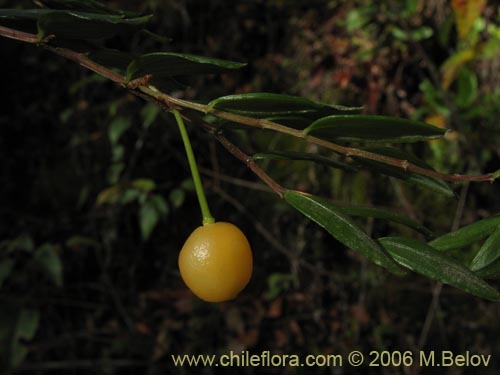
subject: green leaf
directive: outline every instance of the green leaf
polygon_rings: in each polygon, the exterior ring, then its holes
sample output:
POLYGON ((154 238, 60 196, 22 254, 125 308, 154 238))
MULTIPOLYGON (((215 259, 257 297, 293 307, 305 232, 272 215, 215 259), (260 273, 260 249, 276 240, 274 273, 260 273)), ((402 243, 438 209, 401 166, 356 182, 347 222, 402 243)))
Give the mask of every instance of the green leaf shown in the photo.
POLYGON ((463 227, 458 230, 439 237, 430 242, 429 245, 438 250, 445 251, 463 248, 491 235, 497 228, 500 224, 500 215, 496 215, 491 217, 480 220, 472 224, 463 227))
POLYGON ((461 108, 468 109, 477 98, 478 96, 478 82, 477 77, 475 73, 465 67, 462 67, 459 72, 456 80, 457 84, 456 102, 461 108))
MULTIPOLYGON (((411 172, 408 172, 401 168, 373 160, 356 156, 352 156, 357 162, 366 167, 379 173, 394 177, 401 179, 410 184, 425 188, 448 197, 455 197, 454 193, 449 184, 441 180, 411 172)), ((393 147, 384 147, 368 147, 360 148, 361 150, 409 162, 415 165, 429 170, 430 171, 435 171, 432 167, 414 155, 393 147)))
POLYGON ((489 265, 499 258, 500 258, 500 226, 498 226, 491 236, 489 236, 480 249, 472 261, 470 267, 471 271, 476 271, 481 269, 489 265))
POLYGON ((12 361, 13 367, 17 367, 22 362, 28 351, 24 343, 25 341, 33 339, 39 325, 40 316, 38 310, 22 309, 17 321, 15 332, 12 344, 12 361))
POLYGON ((39 325, 40 316, 38 310, 22 309, 6 304, 0 310, 0 348, 3 348, 0 352, 0 370, 6 372, 19 366, 22 362, 28 353, 28 349, 26 345, 26 341, 32 340, 36 332, 39 325))
POLYGON ((413 185, 428 189, 436 193, 440 194, 449 198, 454 198, 455 194, 447 182, 427 176, 421 175, 414 173, 410 173, 410 176, 403 181, 413 185))
POLYGON ((372 239, 348 216, 341 210, 332 204, 320 198, 295 191, 287 190, 284 196, 285 199, 290 205, 328 231, 333 237, 346 246, 351 249, 360 252, 376 264, 384 267, 395 274, 405 274, 402 270, 386 252, 372 239))
POLYGON ((123 159, 123 158, 125 151, 125 147, 122 145, 117 144, 119 145, 114 145, 114 147, 112 149, 112 159, 113 163, 120 163, 123 159))
MULTIPOLYGON (((76 82, 69 87, 69 94, 74 95, 91 84, 109 82, 106 78, 97 74, 91 74, 87 76, 76 82)), ((73 108, 69 108, 62 113, 61 114, 61 119, 64 123, 68 123, 68 122, 71 117, 75 112, 73 108)))
POLYGON ((471 1, 451 1, 451 7, 454 13, 456 22, 456 28, 460 41, 465 40, 468 35, 476 22, 480 16, 482 11, 484 7, 487 2, 486 0, 475 0, 471 1))
MULTIPOLYGON (((125 164, 122 162, 115 162, 110 165, 110 166, 108 170, 108 182, 111 184, 117 184, 123 171, 125 168, 125 164)), ((121 194, 122 190, 120 186, 117 192, 121 194)), ((116 146, 115 148, 113 151, 116 151, 116 146)), ((109 202, 112 203, 116 203, 114 202, 109 202)))
POLYGON ((141 178, 143 179, 136 179, 131 182, 131 186, 134 188, 143 192, 149 193, 150 192, 156 188, 156 183, 151 179, 141 178))
POLYGON ((31 237, 27 235, 22 235, 12 240, 5 240, 0 243, 0 250, 4 251, 7 254, 11 253, 17 250, 24 251, 30 253, 35 249, 34 243, 31 237))
POLYGON ((55 247, 50 244, 44 244, 38 248, 34 255, 34 259, 41 269, 46 273, 50 280, 52 280, 56 286, 61 287, 63 283, 63 266, 59 256, 56 251, 55 247))
POLYGON ((117 10, 110 8, 102 3, 98 1, 92 0, 39 0, 39 2, 49 8, 55 9, 68 10, 81 11, 94 13, 111 14, 134 15, 138 16, 139 14, 117 10))
POLYGON ((157 223, 159 220, 159 213, 154 203, 154 202, 147 200, 140 206, 139 217, 139 221, 141 233, 143 240, 147 240, 150 236, 157 223))
POLYGON ((342 169, 348 171, 355 171, 356 169, 349 165, 324 156, 308 153, 303 152, 287 151, 274 151, 268 152, 254 154, 252 158, 255 160, 282 160, 305 161, 309 161, 320 164, 328 166, 333 168, 342 169))
POLYGON ((116 117, 112 122, 109 127, 108 133, 108 137, 110 141, 110 142, 113 146, 116 145, 119 139, 122 135, 131 125, 131 121, 129 118, 121 117, 116 117))
POLYGON ((101 191, 98 195, 96 201, 96 206, 100 206, 104 204, 113 204, 117 203, 117 202, 121 196, 122 192, 122 190, 120 186, 115 185, 107 188, 101 191))
POLYGON ((46 9, 0 9, 0 22, 7 20, 30 20, 35 21, 42 15, 47 14, 54 11, 46 9))
POLYGON ((135 59, 128 65, 126 79, 128 81, 150 74, 156 79, 161 79, 167 77, 185 76, 201 74, 211 74, 220 73, 244 67, 247 64, 195 55, 167 52, 156 52, 142 55, 135 59))
POLYGON ((348 33, 352 33, 357 31, 363 28, 370 20, 372 16, 374 10, 374 6, 368 6, 364 7, 357 7, 353 9, 348 12, 346 17, 344 23, 348 33))
POLYGON ((138 30, 151 19, 152 16, 145 16, 133 18, 124 18, 123 16, 111 15, 73 11, 65 11, 53 10, 42 14, 38 18, 38 35, 42 38, 52 34, 59 39, 108 39, 121 34, 129 34, 138 30))
POLYGON ((457 76, 461 68, 467 63, 472 60, 476 57, 477 53, 476 49, 472 47, 459 51, 453 54, 441 65, 442 77, 441 84, 444 90, 448 90, 450 86, 453 82, 457 76))
POLYGON ((106 49, 102 49, 94 50, 87 53, 87 56, 92 60, 96 62, 109 68, 116 68, 123 72, 125 71, 130 63, 135 57, 134 55, 130 53, 112 49, 106 49))
POLYGON ((485 279, 496 279, 500 278, 500 259, 497 259, 492 263, 485 267, 479 270, 474 272, 478 277, 485 279))
POLYGON ((66 240, 65 244, 67 247, 74 248, 89 247, 98 249, 100 246, 99 242, 89 237, 84 236, 80 235, 75 235, 66 240))
POLYGON ((154 195, 150 197, 150 201, 161 216, 165 217, 167 216, 169 211, 169 207, 167 203, 164 198, 160 195, 154 195))
POLYGON ((279 117, 281 118, 290 116, 297 119, 297 115, 308 116, 314 115, 315 118, 334 113, 344 112, 359 111, 360 107, 349 107, 338 105, 328 105, 324 103, 316 102, 306 98, 288 95, 262 92, 251 93, 231 95, 218 98, 210 102, 208 105, 210 109, 215 109, 253 117, 279 117))
POLYGON ((427 26, 423 26, 416 29, 408 30, 404 30, 396 26, 392 26, 391 31, 392 35, 397 39, 404 41, 409 41, 416 42, 428 39, 433 36, 434 32, 432 28, 427 26))
POLYGON ((322 138, 335 141, 356 142, 412 142, 431 139, 442 136, 446 130, 419 121, 387 116, 363 115, 332 115, 315 121, 303 131, 307 135, 312 135, 322 138))
POLYGON ((398 237, 386 237, 378 240, 381 245, 392 255, 397 262, 410 269, 427 277, 453 286, 459 288, 479 297, 494 301, 500 301, 500 293, 477 276, 465 267, 454 260, 438 252, 427 244, 412 238, 398 237))
POLYGON ((273 116, 269 117, 265 117, 264 119, 270 121, 289 127, 296 129, 301 129, 301 130, 310 125, 312 121, 310 118, 298 116, 273 116))
POLYGON ((13 259, 5 259, 0 262, 0 288, 1 288, 6 279, 9 277, 13 268, 15 263, 13 259))
POLYGON ((141 111, 141 115, 143 119, 143 127, 147 129, 148 128, 152 125, 158 116, 161 112, 160 108, 157 104, 149 103, 145 105, 141 111))
POLYGON ((120 200, 120 204, 125 205, 137 200, 139 200, 142 194, 144 194, 144 193, 136 189, 126 189, 121 195, 120 200))
POLYGON ((492 174, 492 181, 496 180, 496 179, 500 178, 500 169, 498 170, 493 173, 492 174))
POLYGON ((350 216, 369 217, 386 220, 405 225, 423 234, 428 237, 432 237, 433 233, 426 227, 411 219, 404 215, 396 213, 386 210, 378 208, 366 207, 360 207, 350 206, 346 207, 341 206, 337 207, 346 214, 350 216))
POLYGON ((185 194, 184 190, 180 189, 175 189, 171 191, 169 195, 169 199, 172 204, 174 208, 179 208, 184 202, 185 198, 185 194))
POLYGON ((280 294, 289 290, 294 280, 293 276, 289 274, 283 273, 272 273, 267 279, 268 289, 265 295, 266 299, 271 300, 276 298, 280 294))

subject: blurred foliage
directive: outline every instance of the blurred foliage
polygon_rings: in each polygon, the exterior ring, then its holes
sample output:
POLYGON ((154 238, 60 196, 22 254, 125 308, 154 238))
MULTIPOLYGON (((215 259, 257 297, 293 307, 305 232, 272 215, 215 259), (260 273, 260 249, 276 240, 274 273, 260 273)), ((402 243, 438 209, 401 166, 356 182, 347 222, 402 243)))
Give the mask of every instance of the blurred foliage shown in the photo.
MULTIPOLYGON (((252 174, 201 130, 190 129, 214 215, 220 220, 236 222, 252 242, 255 270, 250 286, 236 301, 212 306, 195 299, 184 286, 177 271, 177 256, 184 240, 201 221, 179 134, 170 116, 74 64, 27 45, 2 38, 0 46, 2 72, 0 124, 0 306, 0 360, 3 368, 18 368, 18 374, 58 374, 98 372, 104 374, 191 372, 187 369, 172 369, 170 353, 224 353, 243 350, 296 354, 346 353, 352 350, 447 350, 499 354, 499 306, 444 287, 437 305, 432 304, 434 285, 419 276, 400 280, 342 248, 340 244, 265 190, 252 174), (435 316, 430 327, 424 325, 429 312, 435 316)), ((248 62, 249 66, 238 72, 192 79, 179 95, 192 100, 209 100, 227 94, 266 91, 294 94, 329 103, 364 106, 366 114, 396 115, 425 121, 451 130, 442 141, 405 146, 438 170, 451 173, 476 173, 500 169, 499 103, 500 99, 500 14, 494 2, 470 1, 472 8, 460 9, 460 2, 408 0, 298 1, 277 0, 245 2, 209 1, 114 1, 109 5, 143 14, 155 13, 149 29, 171 41, 138 35, 130 39, 116 37, 109 47, 132 46, 132 53, 143 53, 153 48, 248 62)), ((455 220, 464 225, 500 211, 500 198, 496 185, 475 183, 456 188, 458 199, 452 199, 365 172, 351 173, 301 161, 265 160, 260 164, 285 186, 322 194, 337 202, 396 207, 404 214, 439 232, 448 232, 455 220)), ((286 136, 234 130, 230 137, 250 154, 282 147, 296 151, 321 151, 286 136)), ((410 235, 404 226, 360 218, 360 222, 372 236, 410 235)), ((467 263, 480 249, 479 245, 454 254, 467 263)), ((31 1, 0 1, 0 8, 31 6, 31 1)), ((500 368, 496 358, 489 371, 500 368)), ((326 374, 330 369, 315 369, 326 374)))

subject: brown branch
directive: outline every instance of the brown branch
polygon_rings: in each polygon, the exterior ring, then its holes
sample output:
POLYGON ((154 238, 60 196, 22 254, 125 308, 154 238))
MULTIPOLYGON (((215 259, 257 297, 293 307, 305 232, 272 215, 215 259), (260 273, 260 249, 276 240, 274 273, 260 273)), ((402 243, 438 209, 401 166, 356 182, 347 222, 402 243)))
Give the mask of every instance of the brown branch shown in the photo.
MULTIPOLYGON (((251 157, 247 155, 221 134, 217 132, 217 128, 207 123, 197 115, 194 113, 190 115, 182 112, 181 115, 187 120, 203 128, 212 135, 234 156, 246 164, 248 168, 262 180, 270 189, 278 194, 282 198, 286 190, 285 188, 280 185, 266 173, 255 163, 251 157)), ((147 101, 153 102, 160 105, 167 113, 172 108, 176 108, 175 104, 170 102, 166 102, 160 98, 156 98, 141 91, 133 89, 131 92, 147 101)))
POLYGON ((240 160, 267 185, 282 198, 287 189, 286 189, 279 184, 258 166, 250 156, 246 154, 225 137, 216 127, 207 123, 196 114, 189 115, 185 114, 186 119, 203 128, 211 134, 234 156, 240 160))
MULTIPOLYGON (((473 175, 447 174, 420 167, 407 161, 373 153, 354 148, 342 146, 313 136, 307 135, 300 131, 268 120, 249 117, 214 109, 206 105, 196 103, 173 97, 159 91, 153 86, 137 85, 137 82, 131 87, 125 83, 124 77, 114 71, 96 63, 83 54, 64 48, 47 45, 47 40, 40 41, 38 36, 5 27, 0 27, 0 36, 38 45, 54 53, 71 60, 102 76, 107 78, 117 83, 143 98, 152 97, 159 103, 170 108, 179 107, 188 108, 205 113, 209 113, 217 117, 258 128, 271 130, 296 137, 346 156, 354 156, 380 162, 400 168, 407 171, 453 182, 480 181, 494 181, 493 173, 482 175, 473 175)), ((266 182, 269 186, 269 177, 253 163, 245 160, 251 160, 247 155, 241 154, 228 145, 228 150, 247 164, 255 173, 256 169, 259 177, 267 178, 266 182)), ((223 144, 229 141, 223 136, 219 141, 223 144)), ((277 192, 281 191, 279 187, 277 192)))
POLYGON ((37 35, 20 31, 2 26, 0 26, 0 35, 7 38, 33 44, 36 44, 40 43, 40 39, 37 35))
POLYGON ((259 167, 257 165, 251 157, 247 155, 229 141, 226 137, 219 133, 214 133, 214 137, 234 156, 239 159, 246 164, 249 169, 255 174, 274 191, 282 198, 287 190, 284 188, 275 181, 259 167))
POLYGON ((86 68, 108 79, 125 87, 125 78, 120 74, 95 62, 89 58, 85 55, 65 48, 59 47, 55 47, 42 43, 41 46, 46 49, 56 54, 66 58, 77 63, 86 68))
POLYGON ((213 109, 206 105, 194 103, 165 94, 149 87, 139 87, 138 89, 149 95, 153 95, 160 101, 168 105, 174 105, 192 109, 200 112, 209 113, 214 116, 238 123, 258 128, 271 130, 292 136, 320 146, 346 156, 353 156, 376 161, 400 168, 406 171, 453 182, 480 181, 494 181, 493 174, 475 175, 447 174, 424 168, 413 164, 405 160, 398 159, 362 150, 355 148, 342 146, 316 137, 304 134, 303 131, 287 127, 271 121, 263 119, 258 119, 250 117, 213 109))
MULTIPOLYGON (((200 173, 201 173, 207 176, 216 178, 221 181, 226 182, 232 185, 242 187, 248 189, 271 193, 273 192, 268 186, 261 183, 238 178, 229 176, 222 174, 218 171, 214 171, 206 168, 199 167, 200 173)), ((214 189, 219 187, 217 181, 214 181, 214 189)))

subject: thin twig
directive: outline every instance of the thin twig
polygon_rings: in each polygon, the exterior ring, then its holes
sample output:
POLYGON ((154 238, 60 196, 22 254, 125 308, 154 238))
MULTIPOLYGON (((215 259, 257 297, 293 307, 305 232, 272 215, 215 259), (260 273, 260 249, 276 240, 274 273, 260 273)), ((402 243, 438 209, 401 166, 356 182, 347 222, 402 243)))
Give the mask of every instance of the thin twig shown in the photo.
POLYGON ((248 168, 252 170, 259 178, 281 197, 283 197, 286 191, 286 189, 280 185, 259 167, 256 164, 252 158, 243 152, 232 143, 224 136, 221 134, 216 133, 214 136, 231 154, 239 159, 246 164, 248 168))
POLYGON ((225 137, 215 126, 207 123, 199 116, 195 114, 190 115, 186 115, 186 118, 200 126, 213 135, 230 153, 241 161, 256 175, 273 191, 282 198, 287 189, 286 189, 279 184, 258 166, 250 156, 246 154, 225 137))
POLYGON ((278 241, 277 241, 275 236, 267 230, 263 224, 258 221, 255 217, 246 210, 245 206, 240 203, 240 202, 229 195, 223 190, 213 185, 213 190, 236 209, 249 218, 253 223, 255 228, 264 239, 268 242, 279 252, 289 258, 291 263, 298 262, 302 266, 312 272, 317 274, 321 274, 325 276, 331 276, 331 274, 326 271, 320 269, 314 265, 304 260, 299 256, 293 253, 278 241))
POLYGON ((346 156, 353 156, 376 161, 400 168, 408 172, 412 172, 452 182, 481 181, 494 181, 493 174, 476 175, 446 174, 412 164, 406 160, 398 159, 362 150, 355 148, 342 146, 329 141, 305 134, 303 131, 287 127, 278 123, 264 119, 259 119, 232 113, 213 109, 206 105, 191 102, 162 93, 153 88, 139 86, 138 90, 156 97, 160 101, 168 105, 175 105, 210 114, 217 117, 238 123, 258 128, 271 130, 292 136, 320 146, 346 156))
POLYGON ((22 32, 6 27, 0 27, 0 35, 9 38, 33 44, 37 44, 54 53, 78 63, 86 68, 127 88, 137 95, 141 93, 153 98, 158 102, 171 108, 182 107, 205 113, 209 113, 217 117, 258 128, 271 130, 296 137, 346 156, 354 156, 380 162, 400 168, 407 171, 453 182, 478 181, 494 181, 493 174, 477 175, 466 175, 454 174, 450 175, 417 166, 407 161, 369 152, 354 148, 342 146, 313 136, 307 135, 302 131, 285 126, 268 120, 249 117, 214 109, 206 105, 192 102, 174 97, 161 92, 153 86, 147 85, 137 85, 137 81, 132 85, 127 84, 123 76, 93 61, 83 54, 64 48, 48 45, 46 40, 40 41, 37 35, 22 32))
POLYGON ((212 170, 200 167, 200 173, 214 178, 214 185, 219 186, 220 184, 218 182, 223 181, 233 185, 243 187, 249 189, 266 192, 273 192, 268 186, 261 183, 251 181, 234 177, 228 176, 224 174, 220 173, 220 171, 212 170), (220 180, 216 182, 215 179, 220 180))

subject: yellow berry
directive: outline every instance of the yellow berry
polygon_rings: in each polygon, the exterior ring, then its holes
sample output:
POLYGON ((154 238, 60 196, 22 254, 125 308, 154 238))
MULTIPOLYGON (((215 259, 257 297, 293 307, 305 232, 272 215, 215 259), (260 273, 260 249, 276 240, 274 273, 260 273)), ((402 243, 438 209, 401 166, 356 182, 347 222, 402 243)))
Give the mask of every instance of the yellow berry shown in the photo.
POLYGON ((210 302, 221 302, 233 299, 245 288, 251 278, 253 266, 252 252, 248 240, 239 228, 230 223, 222 222, 206 224, 195 229, 186 241, 180 253, 178 262, 181 275, 185 283, 193 293, 203 300, 210 302))

